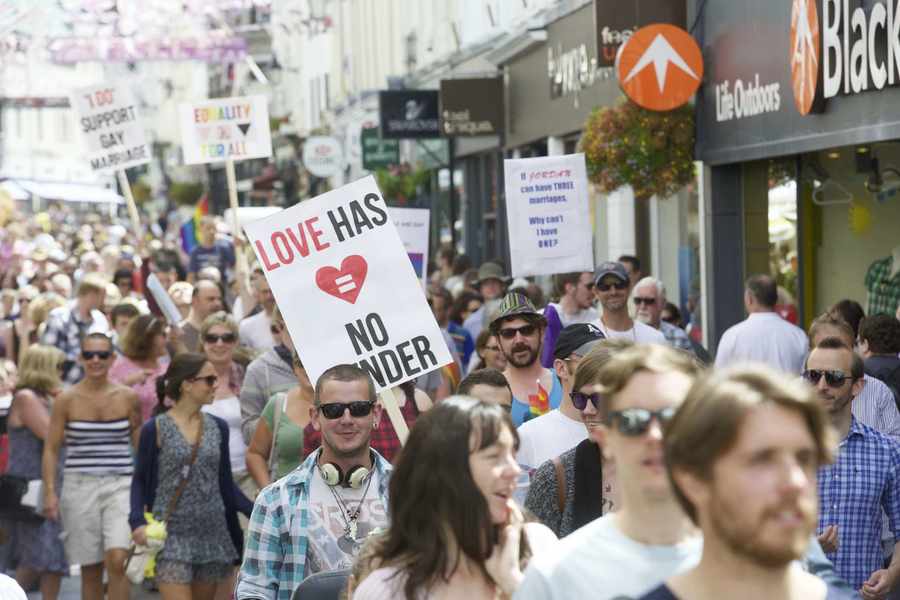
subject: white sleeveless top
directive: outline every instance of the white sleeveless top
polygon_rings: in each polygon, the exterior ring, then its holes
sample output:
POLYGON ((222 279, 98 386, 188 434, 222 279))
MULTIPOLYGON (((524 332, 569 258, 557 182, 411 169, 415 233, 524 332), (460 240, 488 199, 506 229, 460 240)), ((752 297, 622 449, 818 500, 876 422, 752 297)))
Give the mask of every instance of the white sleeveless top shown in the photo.
POLYGON ((247 449, 241 431, 241 411, 239 399, 235 396, 228 397, 214 400, 211 404, 202 406, 201 411, 223 419, 227 423, 229 430, 229 448, 231 469, 233 474, 243 473, 247 471, 245 458, 247 449))

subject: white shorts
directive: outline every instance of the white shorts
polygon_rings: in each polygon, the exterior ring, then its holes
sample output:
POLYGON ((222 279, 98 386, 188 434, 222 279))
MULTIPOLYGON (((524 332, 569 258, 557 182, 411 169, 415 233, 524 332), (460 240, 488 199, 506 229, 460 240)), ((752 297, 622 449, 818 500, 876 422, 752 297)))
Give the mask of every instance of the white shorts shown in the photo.
POLYGON ((131 540, 131 533, 128 518, 130 506, 131 475, 99 475, 65 471, 60 501, 60 516, 64 531, 64 545, 68 561, 72 564, 87 565, 102 563, 106 552, 112 549, 128 550, 131 540))

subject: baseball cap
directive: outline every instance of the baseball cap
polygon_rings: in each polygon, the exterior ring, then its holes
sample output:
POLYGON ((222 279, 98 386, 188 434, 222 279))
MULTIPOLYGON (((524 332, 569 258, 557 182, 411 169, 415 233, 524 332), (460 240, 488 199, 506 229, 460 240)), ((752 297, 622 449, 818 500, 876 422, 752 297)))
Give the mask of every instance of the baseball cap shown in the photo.
POLYGON ((594 279, 595 285, 604 277, 608 275, 613 275, 625 282, 629 282, 628 275, 624 265, 622 263, 613 261, 608 261, 600 264, 596 269, 594 275, 594 279))
POLYGON ((597 326, 589 323, 574 323, 562 329, 559 334, 554 349, 554 358, 564 360, 574 354, 581 356, 586 355, 594 345, 606 337, 597 326))
POLYGON ((528 298, 524 294, 511 292, 505 295, 502 299, 490 326, 491 331, 496 332, 503 320, 515 317, 520 317, 536 321, 543 325, 546 324, 546 319, 534 306, 528 298))

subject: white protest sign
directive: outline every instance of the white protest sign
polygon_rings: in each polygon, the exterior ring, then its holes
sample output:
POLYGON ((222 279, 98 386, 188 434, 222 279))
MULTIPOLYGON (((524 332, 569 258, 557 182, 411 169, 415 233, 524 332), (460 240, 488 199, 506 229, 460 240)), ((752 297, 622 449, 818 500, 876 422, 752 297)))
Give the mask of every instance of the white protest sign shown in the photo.
POLYGON ((245 226, 245 230, 284 317, 289 332, 311 382, 315 383, 326 369, 341 363, 356 364, 371 375, 378 390, 392 387, 452 362, 452 357, 436 322, 373 177, 369 176, 245 226))
POLYGON ((507 212, 512 276, 541 275, 579 271, 592 271, 594 267, 591 226, 589 214, 586 168, 583 154, 521 159, 504 160, 507 212))
POLYGON ((106 83, 76 90, 71 97, 70 101, 77 114, 77 123, 86 147, 88 159, 93 170, 107 173, 143 164, 149 163, 152 158, 136 103, 130 89, 123 84, 110 84, 106 83))
POLYGON ((262 96, 250 96, 207 100, 197 103, 188 103, 179 105, 179 116, 185 165, 267 157, 272 155, 270 128, 266 98, 262 96))
POLYGON ((398 208, 390 207, 389 212, 414 269, 418 277, 422 280, 423 286, 427 286, 427 270, 429 255, 429 233, 430 209, 398 208))

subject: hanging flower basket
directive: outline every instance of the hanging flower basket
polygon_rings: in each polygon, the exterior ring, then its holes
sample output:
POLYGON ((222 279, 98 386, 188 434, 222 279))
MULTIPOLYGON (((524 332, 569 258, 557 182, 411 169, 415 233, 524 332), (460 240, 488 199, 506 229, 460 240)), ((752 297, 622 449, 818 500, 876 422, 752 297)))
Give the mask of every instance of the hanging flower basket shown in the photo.
POLYGON ((654 195, 662 199, 671 196, 694 179, 693 149, 694 145, 694 108, 687 105, 668 112, 649 111, 627 100, 617 106, 595 109, 588 118, 580 144, 581 149, 585 154, 589 178, 606 194, 626 185, 631 185, 637 198, 648 198, 654 195))
POLYGON ((407 163, 402 164, 384 169, 380 169, 375 172, 376 181, 388 205, 403 206, 407 204, 418 195, 418 189, 427 182, 430 176, 429 171, 421 167, 413 167, 407 163))

